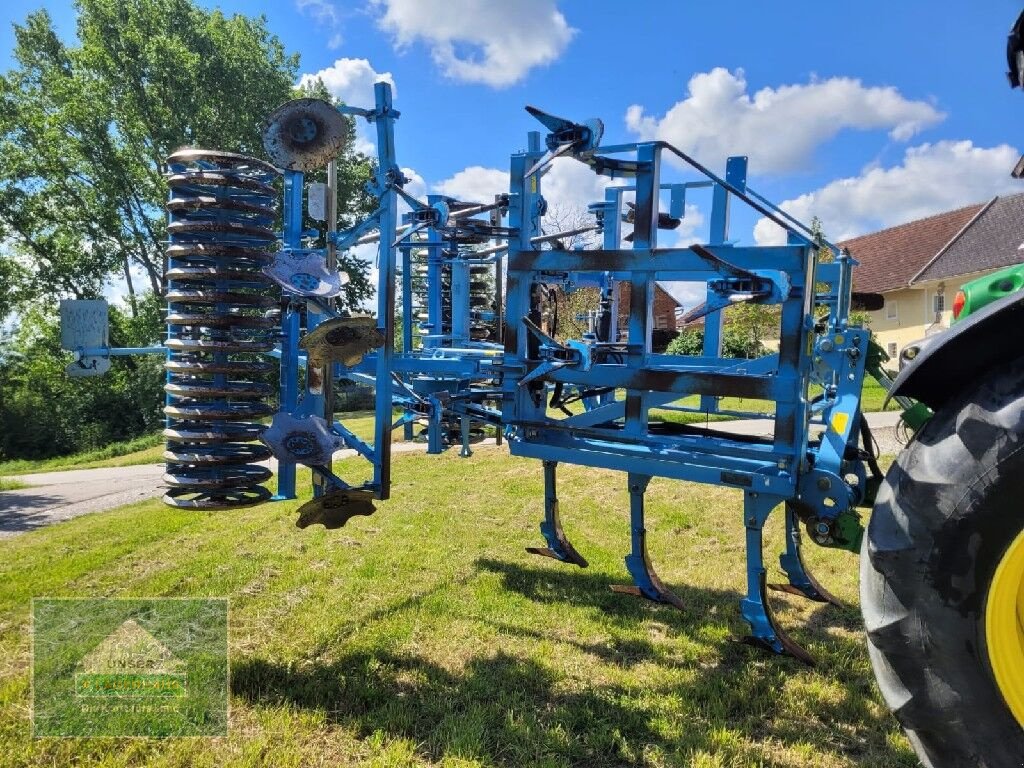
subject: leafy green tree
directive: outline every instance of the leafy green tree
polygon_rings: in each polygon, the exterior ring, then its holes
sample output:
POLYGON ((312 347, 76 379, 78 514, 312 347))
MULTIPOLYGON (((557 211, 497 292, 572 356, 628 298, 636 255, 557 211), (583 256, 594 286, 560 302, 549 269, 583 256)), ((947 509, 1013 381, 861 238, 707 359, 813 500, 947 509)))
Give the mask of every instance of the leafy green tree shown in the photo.
POLYGON ((78 0, 77 45, 65 44, 57 35, 47 11, 36 11, 15 28, 15 66, 0 79, 0 275, 15 280, 0 291, 0 316, 5 315, 24 297, 96 297, 110 273, 128 274, 129 266, 141 267, 154 294, 162 288, 165 184, 160 167, 166 156, 184 144, 261 155, 260 119, 292 95, 299 57, 287 54, 279 40, 268 31, 264 17, 230 16, 197 7, 191 0, 78 0))
MULTIPOLYGON (((759 341, 754 341, 747 331, 732 326, 727 324, 724 329, 722 338, 723 356, 729 358, 753 358, 762 356, 768 353, 767 348, 759 341)), ((704 330, 702 326, 682 330, 677 337, 670 342, 666 350, 667 354, 694 356, 701 356, 703 352, 704 330)))
MULTIPOLYGON (((188 0, 80 0, 77 46, 62 43, 45 11, 30 15, 16 30, 15 68, 0 78, 0 318, 18 309, 19 329, 11 338, 0 340, 0 457, 39 457, 90 448, 158 427, 160 420, 162 373, 159 358, 115 358, 108 376, 68 381, 63 370, 71 358, 60 350, 55 298, 97 296, 112 272, 127 276, 133 316, 111 309, 111 342, 115 345, 144 345, 159 341, 166 189, 161 172, 162 158, 182 145, 196 145, 261 155, 260 121, 280 103, 301 94, 334 101, 321 81, 298 92, 292 88, 299 59, 286 53, 262 20, 201 10, 188 0), (131 266, 143 267, 150 289, 137 297, 129 272, 131 266)), ((350 141, 339 161, 339 226, 348 227, 374 207, 364 184, 373 172, 372 160, 354 151, 354 122, 347 118, 350 141)), ((352 279, 342 305, 355 309, 372 294, 368 264, 344 252, 338 264, 352 279)))
MULTIPOLYGON (((163 385, 164 381, 163 358, 159 355, 113 358, 109 373, 99 377, 70 379, 65 373, 65 366, 71 362, 71 354, 60 350, 60 330, 55 306, 40 304, 23 311, 15 335, 0 343, 0 460, 15 458, 41 458, 95 448, 157 429, 162 425, 163 385)), ((161 299, 150 292, 140 296, 135 317, 112 306, 110 318, 110 341, 116 346, 131 346, 149 343, 159 332, 161 299)))
POLYGON ((767 305, 744 302, 725 309, 725 331, 723 335, 723 348, 728 338, 734 338, 739 347, 754 354, 735 355, 741 357, 752 357, 762 353, 758 351, 764 348, 764 339, 779 338, 781 322, 781 313, 779 305, 767 305))
MULTIPOLYGON (((294 87, 299 57, 288 53, 262 17, 232 16, 199 7, 194 0, 79 0, 75 40, 61 41, 47 12, 36 11, 15 27, 14 67, 0 76, 0 319, 16 317, 17 331, 0 342, 0 458, 41 457, 88 449, 160 427, 163 375, 160 356, 113 359, 110 373, 101 377, 69 380, 64 371, 71 357, 59 349, 57 298, 96 298, 113 274, 127 278, 131 314, 111 308, 111 343, 117 346, 146 346, 160 341, 167 189, 161 167, 166 156, 184 145, 262 156, 261 122, 279 104, 303 94, 332 99, 321 82, 301 92, 294 87), (137 290, 131 279, 131 270, 142 270, 146 284, 137 290)), ((363 186, 373 171, 371 160, 355 152, 354 124, 348 120, 349 147, 339 159, 339 226, 348 227, 374 206, 363 186)), ((339 253, 339 267, 350 273, 351 287, 342 304, 355 308, 373 292, 368 280, 370 264, 339 253)))

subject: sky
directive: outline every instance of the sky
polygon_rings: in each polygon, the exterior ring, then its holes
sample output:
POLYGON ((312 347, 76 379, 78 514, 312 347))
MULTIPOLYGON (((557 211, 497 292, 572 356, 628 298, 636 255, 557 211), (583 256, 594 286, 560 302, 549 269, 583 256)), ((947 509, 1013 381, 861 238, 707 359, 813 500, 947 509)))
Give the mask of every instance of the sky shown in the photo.
MULTIPOLYGON (((528 104, 576 120, 599 116, 605 123, 605 144, 655 139, 667 140, 722 174, 729 154, 748 155, 751 186, 806 222, 816 215, 833 241, 1024 189, 1010 174, 1023 146, 1024 93, 1010 91, 1005 76, 1005 38, 1021 6, 1008 0, 811 2, 600 0, 199 0, 226 13, 263 14, 286 48, 301 55, 300 77, 321 77, 336 95, 355 105, 371 105, 374 80, 393 82, 401 116, 396 128, 397 152, 415 195, 438 192, 466 199, 489 199, 507 186, 508 154, 526 146, 526 132, 540 128, 522 108, 528 104)), ((575 209, 600 198, 605 184, 577 162, 562 159, 543 180, 549 203, 575 209)), ((6 0, 0 4, 0 66, 11 66, 12 24, 45 5, 65 39, 73 41, 75 10, 67 0, 6 0)), ((752 213, 734 209, 729 237, 739 244, 780 242, 781 232, 752 213)), ((662 247, 703 239, 707 222, 706 201, 694 196, 681 229, 661 236, 662 247)), ((679 168, 667 168, 663 181, 690 179, 679 168)))

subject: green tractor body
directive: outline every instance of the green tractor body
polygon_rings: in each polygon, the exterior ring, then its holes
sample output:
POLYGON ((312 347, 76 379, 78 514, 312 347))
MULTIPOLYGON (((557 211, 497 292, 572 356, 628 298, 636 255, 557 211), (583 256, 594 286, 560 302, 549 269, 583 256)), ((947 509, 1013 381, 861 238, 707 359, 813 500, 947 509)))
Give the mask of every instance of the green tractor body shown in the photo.
POLYGON ((963 284, 957 293, 953 305, 953 323, 957 322, 995 301, 1020 290, 1024 285, 1024 264, 1017 264, 963 284))

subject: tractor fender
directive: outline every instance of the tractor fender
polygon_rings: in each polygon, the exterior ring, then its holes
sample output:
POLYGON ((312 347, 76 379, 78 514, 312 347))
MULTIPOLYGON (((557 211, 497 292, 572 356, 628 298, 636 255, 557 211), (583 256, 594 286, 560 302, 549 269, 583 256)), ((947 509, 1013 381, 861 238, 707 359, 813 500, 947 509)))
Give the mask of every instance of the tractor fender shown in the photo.
POLYGON ((936 410, 968 386, 975 383, 992 367, 1019 357, 1024 357, 1024 290, 999 299, 951 326, 951 328, 921 343, 918 353, 902 367, 886 399, 899 395, 910 397, 936 410))

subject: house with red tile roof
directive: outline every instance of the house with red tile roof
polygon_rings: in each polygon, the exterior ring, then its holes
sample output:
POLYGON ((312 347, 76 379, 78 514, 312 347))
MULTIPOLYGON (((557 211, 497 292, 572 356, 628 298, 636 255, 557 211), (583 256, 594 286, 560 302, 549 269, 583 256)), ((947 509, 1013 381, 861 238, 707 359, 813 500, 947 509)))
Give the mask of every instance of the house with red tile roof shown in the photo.
POLYGON ((1024 262, 1024 193, 1010 196, 995 197, 988 201, 920 219, 839 243, 858 263, 853 272, 854 291, 881 293, 885 299, 885 308, 870 313, 870 325, 879 342, 894 360, 904 345, 950 326, 953 299, 961 284, 1014 264, 1024 262))

